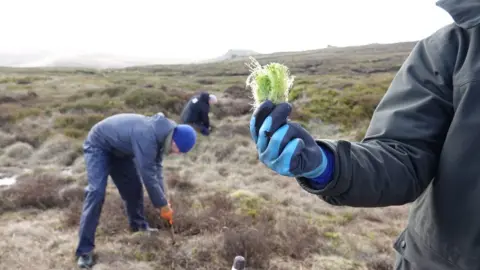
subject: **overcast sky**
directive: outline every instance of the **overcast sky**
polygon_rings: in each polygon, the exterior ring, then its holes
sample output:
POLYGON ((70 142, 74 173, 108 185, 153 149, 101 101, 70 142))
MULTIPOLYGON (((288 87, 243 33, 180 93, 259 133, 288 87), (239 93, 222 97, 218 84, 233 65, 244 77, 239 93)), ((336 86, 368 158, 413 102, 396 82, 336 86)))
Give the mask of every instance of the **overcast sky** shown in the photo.
POLYGON ((417 40, 427 36, 443 26, 452 22, 451 17, 431 0, 294 0, 290 1, 276 0, 132 0, 0 0, 0 52, 21 52, 45 50, 68 54, 73 52, 106 53, 131 56, 196 59, 216 57, 231 49, 250 49, 262 53, 323 48, 327 45, 345 46, 378 42, 383 43, 417 40))

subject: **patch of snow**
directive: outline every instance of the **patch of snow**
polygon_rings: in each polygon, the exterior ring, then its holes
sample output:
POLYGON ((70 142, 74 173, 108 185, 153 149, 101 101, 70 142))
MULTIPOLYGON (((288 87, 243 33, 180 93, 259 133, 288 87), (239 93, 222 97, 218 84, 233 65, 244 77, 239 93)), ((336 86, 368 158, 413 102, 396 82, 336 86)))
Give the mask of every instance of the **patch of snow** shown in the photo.
POLYGON ((16 181, 16 179, 18 175, 13 175, 15 176, 7 177, 0 178, 0 186, 8 186, 13 185, 16 181))

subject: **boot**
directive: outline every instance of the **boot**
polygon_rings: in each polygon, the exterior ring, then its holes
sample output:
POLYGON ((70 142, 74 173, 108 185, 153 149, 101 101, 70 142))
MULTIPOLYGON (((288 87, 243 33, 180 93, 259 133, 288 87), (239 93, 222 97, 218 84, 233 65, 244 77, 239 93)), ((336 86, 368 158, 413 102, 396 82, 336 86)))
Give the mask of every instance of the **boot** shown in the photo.
POLYGON ((93 265, 93 255, 92 253, 89 253, 79 256, 77 263, 78 267, 81 268, 91 268, 93 265))
POLYGON ((153 234, 159 231, 158 229, 147 226, 146 228, 131 228, 131 232, 135 233, 138 232, 144 233, 148 235, 153 234))

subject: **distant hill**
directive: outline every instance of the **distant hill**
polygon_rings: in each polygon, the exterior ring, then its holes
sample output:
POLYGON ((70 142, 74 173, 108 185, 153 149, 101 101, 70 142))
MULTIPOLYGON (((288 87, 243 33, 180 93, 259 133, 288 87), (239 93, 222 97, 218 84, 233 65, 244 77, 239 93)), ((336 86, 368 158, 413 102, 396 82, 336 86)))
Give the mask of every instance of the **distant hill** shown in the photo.
POLYGON ((299 51, 279 52, 267 54, 261 54, 252 50, 242 49, 233 49, 229 50, 224 54, 215 58, 195 61, 182 59, 152 58, 127 57, 109 54, 89 54, 67 55, 56 54, 45 52, 26 54, 4 54, 0 53, 0 66, 7 67, 77 67, 81 68, 112 69, 124 68, 161 66, 174 65, 188 65, 193 64, 200 65, 204 65, 227 62, 244 62, 250 55, 262 61, 303 62, 303 65, 317 65, 321 63, 313 63, 320 59, 345 58, 346 52, 351 57, 365 57, 366 60, 378 54, 388 54, 387 58, 403 57, 403 54, 410 51, 416 43, 416 41, 389 44, 372 44, 356 46, 344 47, 329 46, 325 48, 313 50, 299 51))
POLYGON ((232 50, 229 50, 223 55, 219 57, 212 59, 198 61, 198 63, 210 63, 219 62, 227 60, 232 60, 238 58, 246 57, 251 56, 258 55, 260 54, 252 50, 251 50, 250 50, 230 49, 232 50))
POLYGON ((187 64, 190 62, 183 59, 151 58, 146 58, 121 56, 110 54, 77 54, 73 55, 63 54, 58 54, 46 52, 38 52, 40 53, 22 54, 10 54, 0 53, 0 66, 9 67, 70 67, 93 68, 103 69, 104 68, 122 68, 134 66, 166 64, 187 64))
POLYGON ((249 50, 230 50, 222 56, 212 59, 198 61, 181 59, 155 58, 145 58, 121 56, 110 54, 79 54, 75 55, 57 54, 46 52, 42 52, 26 54, 10 54, 0 53, 0 66, 9 67, 70 67, 93 68, 103 69, 106 68, 122 68, 135 66, 158 65, 186 64, 201 63, 211 63, 234 59, 245 56, 256 55, 256 52, 249 50))
MULTIPOLYGON (((344 74, 352 73, 361 74, 369 74, 396 71, 417 43, 417 41, 408 41, 404 42, 387 44, 373 44, 343 47, 332 46, 320 49, 300 51, 290 51, 265 54, 255 54, 254 56, 262 65, 273 62, 278 62, 287 65, 292 73, 300 74, 330 74, 333 72, 338 72, 344 74), (355 67, 351 64, 356 63, 355 67)), ((129 67, 128 70, 138 70, 144 71, 148 70, 156 72, 168 72, 171 74, 202 74, 202 76, 246 76, 250 73, 245 63, 249 62, 248 56, 237 56, 233 58, 224 57, 188 65, 152 65, 129 67)))

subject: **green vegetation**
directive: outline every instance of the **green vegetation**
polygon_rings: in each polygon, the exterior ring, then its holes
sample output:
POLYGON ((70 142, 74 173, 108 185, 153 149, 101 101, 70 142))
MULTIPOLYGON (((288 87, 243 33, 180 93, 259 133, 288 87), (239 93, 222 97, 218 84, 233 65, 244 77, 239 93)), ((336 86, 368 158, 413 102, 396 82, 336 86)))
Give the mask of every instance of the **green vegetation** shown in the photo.
POLYGON ((359 127, 358 124, 365 124, 361 122, 370 119, 377 105, 388 88, 391 80, 394 74, 386 74, 381 78, 371 78, 371 81, 353 83, 349 85, 345 85, 341 89, 326 85, 325 88, 316 88, 312 87, 296 88, 292 91, 292 100, 297 100, 303 91, 308 101, 302 104, 298 109, 298 119, 302 121, 307 121, 313 118, 319 118, 324 122, 338 124, 347 130, 359 127))
MULTIPOLYGON (((122 201, 114 185, 109 182, 96 240, 98 259, 102 269, 156 269, 163 266, 168 269, 228 269, 235 255, 244 255, 250 269, 303 269, 372 270, 390 269, 393 262, 392 243, 402 228, 408 212, 407 207, 356 209, 330 206, 315 196, 302 192, 295 180, 275 174, 260 163, 248 127, 254 99, 244 85, 250 71, 245 65, 247 59, 239 57, 234 60, 207 64, 137 67, 115 70, 98 70, 66 68, 22 69, 0 68, 0 172, 3 176, 20 175, 15 186, 5 189, 0 186, 0 238, 5 241, 1 261, 8 269, 32 269, 41 265, 51 269, 71 269, 74 263, 72 249, 76 246, 78 225, 87 178, 82 157, 82 142, 90 128, 105 117, 119 112, 132 112, 150 115, 159 112, 177 121, 185 103, 194 93, 203 90, 216 94, 220 101, 211 108, 211 120, 215 128, 209 137, 199 136, 198 144, 189 154, 167 157, 163 163, 165 184, 173 207, 177 245, 172 247, 162 222, 145 194, 146 215, 151 225, 161 229, 158 236, 129 233, 122 201)), ((277 99, 283 99, 283 90, 288 89, 288 101, 293 104, 292 120, 299 121, 317 137, 361 139, 371 116, 398 68, 413 47, 413 43, 347 48, 333 48, 308 52, 275 54, 255 57, 260 64, 277 63, 285 65, 296 78, 291 90, 285 73, 269 77, 267 86, 278 83, 276 89, 283 89, 277 99)))
POLYGON ((98 114, 76 115, 61 115, 55 118, 54 127, 63 131, 64 134, 71 137, 78 138, 85 136, 93 125, 100 121, 104 118, 104 115, 96 113, 98 114))
POLYGON ((249 66, 251 74, 247 78, 246 82, 247 86, 251 88, 255 102, 255 106, 256 106, 268 99, 275 104, 288 101, 289 91, 293 84, 294 76, 290 76, 288 67, 279 63, 270 63, 262 67, 252 56, 251 58, 251 62, 249 66))

